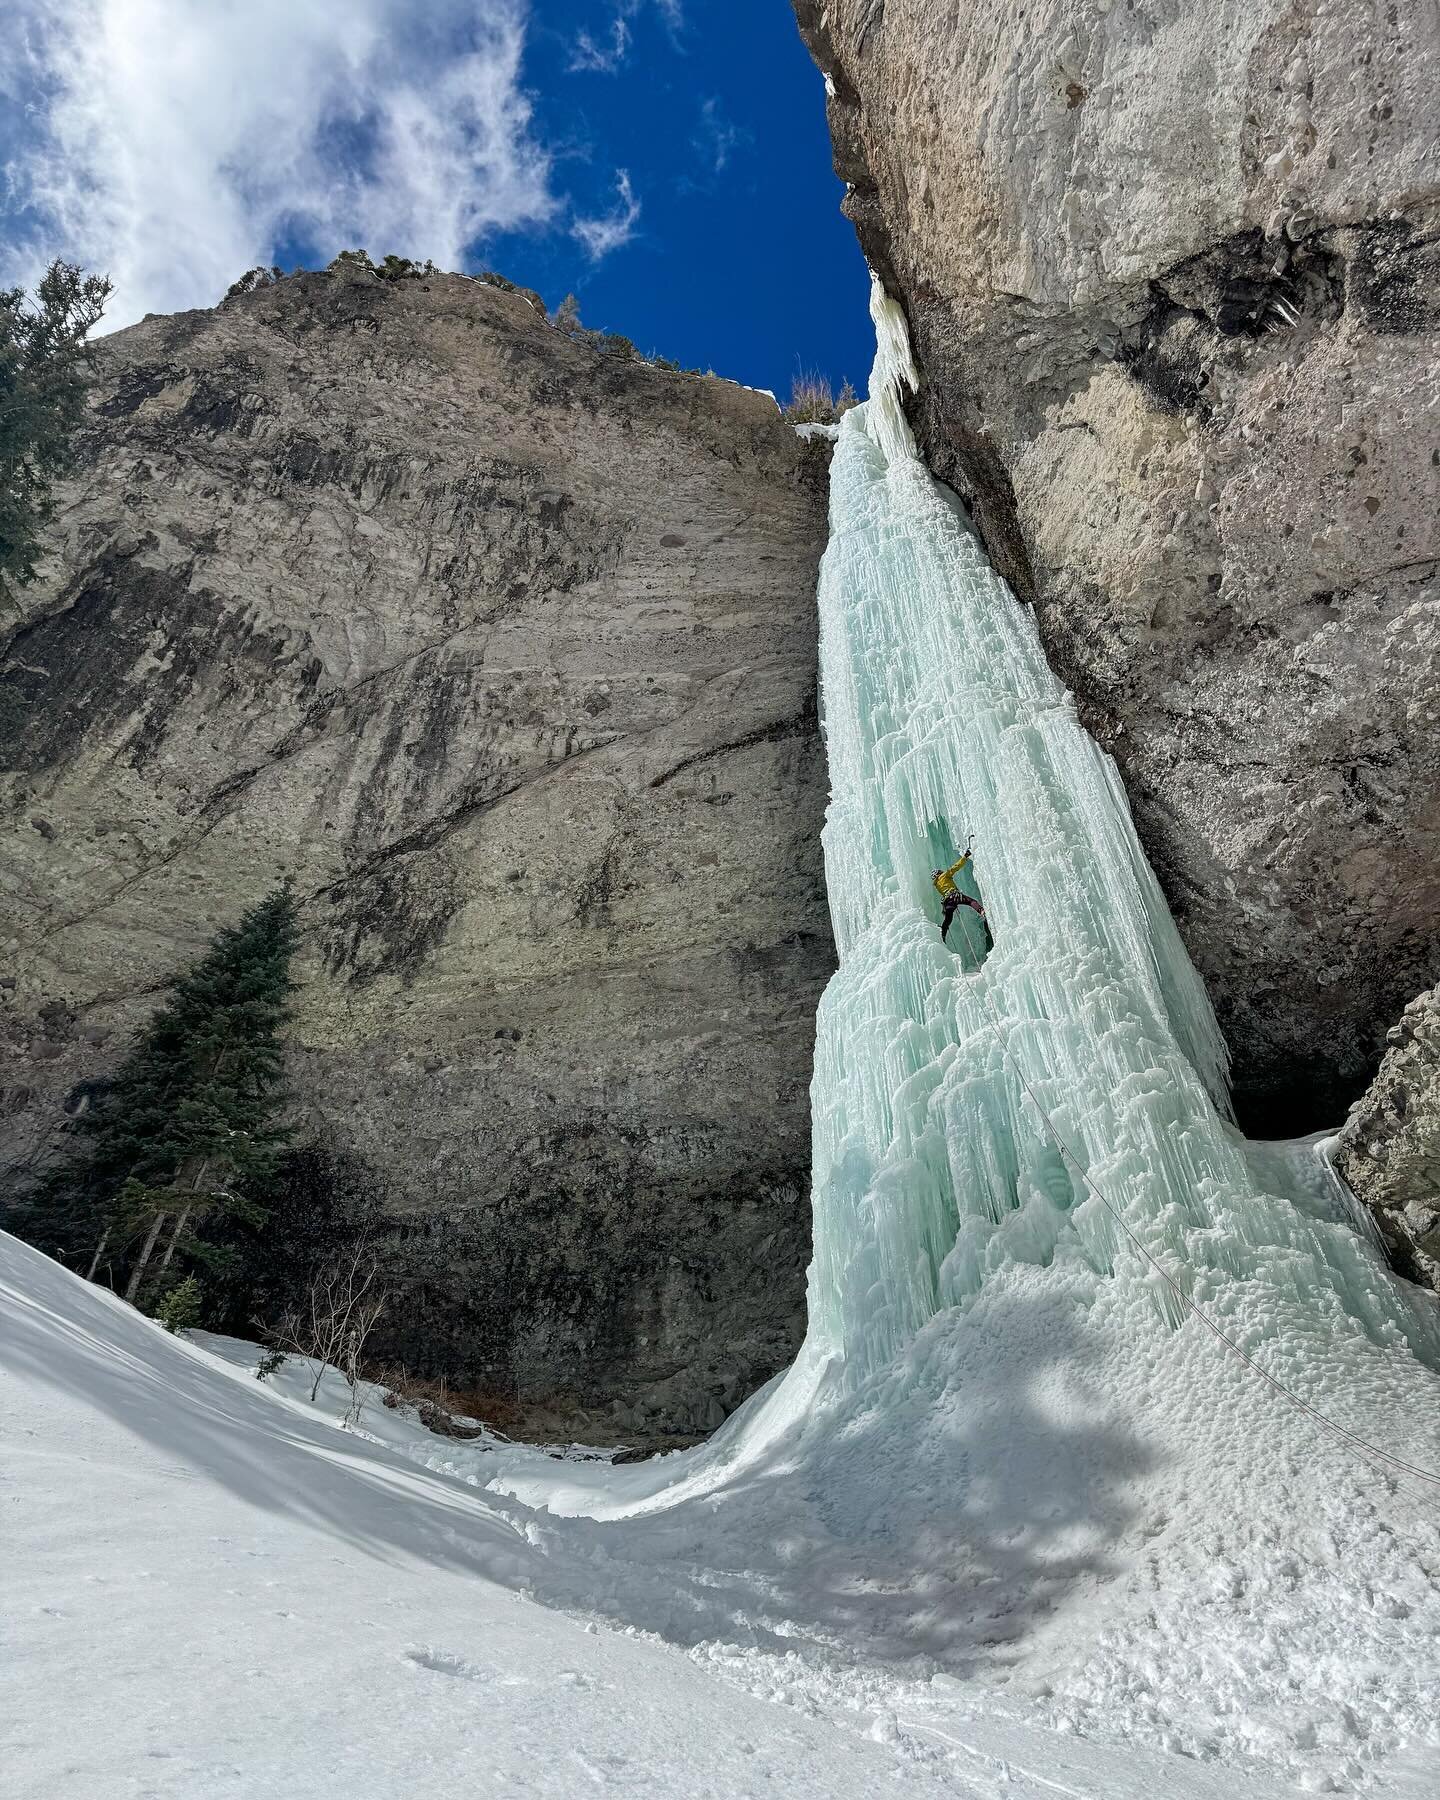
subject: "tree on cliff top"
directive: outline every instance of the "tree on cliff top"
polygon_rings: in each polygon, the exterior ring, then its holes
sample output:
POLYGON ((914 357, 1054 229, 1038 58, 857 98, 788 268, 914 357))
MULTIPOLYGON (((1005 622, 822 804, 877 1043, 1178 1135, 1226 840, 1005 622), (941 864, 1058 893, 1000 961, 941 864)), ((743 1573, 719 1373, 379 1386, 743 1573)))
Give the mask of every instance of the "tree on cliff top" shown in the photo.
POLYGON ((289 1015, 290 965, 297 938, 296 909, 286 886, 246 913, 238 925, 220 931, 203 958, 171 984, 170 997, 152 1018, 121 1065, 111 1086, 77 1123, 75 1153, 46 1179, 20 1222, 21 1233, 51 1251, 88 1260, 88 1273, 128 1271, 126 1298, 137 1298, 148 1275, 165 1277, 176 1255, 204 1264, 212 1247, 195 1234, 205 1218, 263 1220, 264 1204, 284 1142, 281 1029, 289 1015))
POLYGON ((39 532, 51 510, 51 484, 71 463, 75 435, 82 420, 92 359, 87 337, 101 317, 112 288, 108 278, 85 274, 79 267, 56 260, 43 277, 32 300, 22 288, 0 290, 0 583, 24 584, 34 576, 39 532))

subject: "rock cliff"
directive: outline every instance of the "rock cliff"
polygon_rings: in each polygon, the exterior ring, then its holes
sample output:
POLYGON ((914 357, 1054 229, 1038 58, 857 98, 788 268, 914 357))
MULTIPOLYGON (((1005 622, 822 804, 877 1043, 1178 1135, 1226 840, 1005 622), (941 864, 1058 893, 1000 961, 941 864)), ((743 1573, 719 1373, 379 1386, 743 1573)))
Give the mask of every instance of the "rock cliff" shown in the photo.
POLYGON ((1374 1071, 1387 1029, 1409 999, 1440 976, 1440 617, 1440 453, 1435 446, 1440 295, 1440 40, 1429 0, 1347 8, 1321 0, 970 0, 795 0, 803 33, 828 79, 835 159, 865 252, 907 313, 924 381, 913 415, 933 468, 966 498, 993 559, 1037 614, 1051 660, 1078 695, 1087 724, 1120 763, 1141 834, 1227 1030, 1243 1122, 1264 1136, 1335 1123, 1374 1071))
POLYGON ((301 1132, 333 1179, 374 1182, 405 1222, 410 1273, 385 1348, 420 1368, 562 1410, 588 1430, 703 1430, 789 1357, 801 1326, 808 1239, 808 1086, 815 1002, 832 962, 818 842, 826 785, 816 714, 814 584, 825 528, 824 463, 757 393, 571 342, 520 295, 456 276, 389 281, 346 267, 265 286, 208 312, 152 318, 105 341, 81 472, 64 488, 45 573, 7 624, 0 702, 7 899, 3 1119, 11 1158, 31 1158, 107 1070, 168 974, 282 875, 294 876, 306 932, 291 1074, 301 1132))
POLYGON ((1440 1290, 1440 991, 1438 987, 1414 999, 1388 1035, 1388 1046, 1375 1081, 1349 1115, 1334 1151, 1335 1166, 1362 1202, 1370 1209, 1395 1266, 1410 1278, 1440 1290))

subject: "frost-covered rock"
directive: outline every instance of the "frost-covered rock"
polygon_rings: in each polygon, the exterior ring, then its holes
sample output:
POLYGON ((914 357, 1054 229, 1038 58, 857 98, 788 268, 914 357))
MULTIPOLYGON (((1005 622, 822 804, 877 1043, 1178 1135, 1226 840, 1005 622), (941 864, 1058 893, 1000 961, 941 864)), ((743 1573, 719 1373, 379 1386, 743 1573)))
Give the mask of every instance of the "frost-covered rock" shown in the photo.
POLYGON ((50 564, 7 625, 0 717, 4 777, 3 1142, 24 1159, 108 1071, 169 973, 284 873, 296 878, 306 932, 291 1071, 302 1141, 323 1136, 314 1180, 373 1179, 412 1223, 416 1285, 390 1313, 393 1354, 462 1384, 519 1389, 533 1407, 568 1395, 595 1413, 643 1394, 648 1426, 694 1432, 787 1360, 802 1324, 813 1006, 832 961, 818 840, 826 784, 815 710, 815 575, 825 531, 824 470, 763 395, 602 355, 547 326, 524 297, 451 275, 392 283, 355 269, 281 281, 207 311, 150 320, 105 340, 84 468, 62 492, 50 564))
POLYGON ((1050 661, 1079 698, 1086 723, 1121 765, 1142 837, 1231 1043, 1241 1114, 1263 1132, 1333 1125, 1372 1071, 1404 1002, 1440 975, 1440 869, 1431 809, 1440 773, 1440 621, 1434 596, 1440 505, 1435 439, 1440 45, 1429 0, 1375 8, 1222 0, 1163 7, 1120 0, 796 0, 803 31, 828 78, 835 155, 865 252, 905 309, 925 382, 912 413, 931 467, 967 499, 996 568, 1036 610, 1050 661))
POLYGON ((1350 1113, 1333 1154, 1336 1167, 1373 1215, 1395 1265, 1411 1277, 1440 1290, 1440 990, 1440 986, 1415 998, 1389 1034, 1389 1044, 1376 1079, 1350 1113))

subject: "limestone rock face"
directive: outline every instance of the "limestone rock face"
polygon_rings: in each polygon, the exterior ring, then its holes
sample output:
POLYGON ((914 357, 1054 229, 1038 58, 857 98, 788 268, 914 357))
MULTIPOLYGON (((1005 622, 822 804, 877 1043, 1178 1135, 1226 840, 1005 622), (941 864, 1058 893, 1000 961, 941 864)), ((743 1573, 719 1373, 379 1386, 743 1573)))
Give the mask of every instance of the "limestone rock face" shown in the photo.
POLYGON ((373 1180, 407 1223, 411 1279, 392 1312, 388 1349, 413 1367, 573 1412, 590 1431, 704 1430, 792 1353, 801 1325, 808 1235, 808 1088, 815 1002, 833 961, 818 842, 826 785, 816 713, 814 587, 825 528, 824 464, 758 393, 606 355, 551 328, 524 297, 457 276, 391 282, 357 269, 282 281, 208 311, 146 321, 105 341, 83 470, 63 491, 47 570, 8 623, 0 702, 5 792, 5 1124, 11 1157, 29 1158, 112 1065, 169 974, 284 874, 294 877, 306 930, 291 1075, 301 1130, 337 1179, 373 1180))
POLYGON ((1388 1034, 1388 1045, 1375 1082, 1351 1111, 1333 1153, 1337 1169, 1372 1213, 1395 1266, 1415 1280, 1440 1290, 1440 991, 1437 987, 1416 998, 1388 1034))
POLYGON ((1241 1117, 1266 1136, 1335 1122, 1375 1068, 1387 1028, 1410 997, 1440 977, 1440 617, 1440 461, 1436 430, 1440 293, 1440 42, 1432 0, 1355 9, 1308 0, 967 0, 795 0, 803 32, 828 78, 835 157, 866 255, 907 311, 923 380, 913 418, 934 470, 966 498, 994 561, 1036 613, 1051 660, 1078 695, 1087 724, 1120 764, 1140 831, 1231 1042, 1241 1117))

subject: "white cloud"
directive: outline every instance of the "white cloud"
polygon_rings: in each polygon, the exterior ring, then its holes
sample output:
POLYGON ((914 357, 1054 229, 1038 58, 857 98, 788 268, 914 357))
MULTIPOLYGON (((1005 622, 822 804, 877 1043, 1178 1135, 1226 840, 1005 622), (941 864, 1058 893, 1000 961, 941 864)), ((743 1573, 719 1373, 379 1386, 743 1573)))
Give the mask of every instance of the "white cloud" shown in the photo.
POLYGON ((615 72, 625 60, 630 44, 630 28, 624 13, 612 19, 609 48, 597 42, 588 31, 582 30, 578 33, 568 66, 571 72, 615 72))
POLYGON ((577 217, 571 225, 572 234, 586 249, 593 260, 598 260, 630 241, 641 212, 640 202, 634 196, 628 171, 618 169, 616 179, 618 206, 608 213, 592 217, 577 217))
MULTIPOLYGON (((616 73, 626 61, 633 41, 632 22, 643 10, 648 0, 615 0, 609 32, 598 37, 583 29, 576 34, 568 66, 570 72, 616 73)), ((667 27, 673 44, 678 48, 678 38, 684 23, 682 0, 653 0, 667 27)))
POLYGON ((23 280, 57 253, 110 273, 117 286, 108 325, 128 323, 145 312, 213 304, 231 280, 286 238, 312 241, 323 254, 357 244, 460 266, 466 247, 488 231, 542 223, 556 214, 548 157, 534 139, 519 73, 527 12, 520 0, 152 0, 10 0, 4 70, 0 72, 6 222, 0 279, 23 280))
POLYGON ((692 143, 699 155, 712 166, 714 175, 722 173, 736 151, 751 143, 750 133, 731 122, 720 112, 718 100, 710 97, 701 106, 699 126, 692 143))

